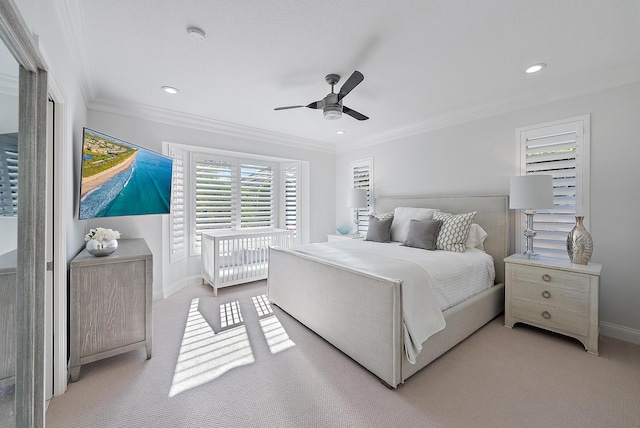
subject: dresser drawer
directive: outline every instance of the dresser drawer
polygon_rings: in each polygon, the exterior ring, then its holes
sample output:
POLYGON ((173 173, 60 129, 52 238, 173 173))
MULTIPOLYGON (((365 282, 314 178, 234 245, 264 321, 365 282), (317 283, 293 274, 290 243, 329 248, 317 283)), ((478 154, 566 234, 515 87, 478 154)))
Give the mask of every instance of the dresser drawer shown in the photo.
POLYGON ((517 320, 566 333, 585 337, 589 335, 589 317, 575 313, 562 310, 551 306, 538 304, 533 302, 520 300, 511 300, 511 315, 517 320))
POLYGON ((553 286, 557 286, 562 288, 578 292, 589 293, 590 279, 589 275, 561 271, 543 267, 525 266, 518 266, 513 269, 512 273, 514 282, 546 285, 553 286))
POLYGON ((590 306, 589 293, 581 290, 572 289, 546 284, 542 284, 531 282, 515 282, 509 284, 512 299, 517 300, 526 300, 535 303, 555 308, 560 308, 564 310, 585 316, 589 316, 590 306))

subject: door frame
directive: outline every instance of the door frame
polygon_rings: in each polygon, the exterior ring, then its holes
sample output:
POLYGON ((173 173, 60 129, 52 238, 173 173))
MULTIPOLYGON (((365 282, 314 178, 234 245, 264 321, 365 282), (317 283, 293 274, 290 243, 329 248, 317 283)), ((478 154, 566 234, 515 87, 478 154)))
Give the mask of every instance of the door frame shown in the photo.
POLYGON ((18 259, 16 288, 17 336, 16 385, 15 389, 16 427, 44 427, 44 307, 44 282, 46 266, 44 248, 39 242, 46 232, 44 219, 46 214, 46 203, 43 186, 38 187, 46 178, 46 148, 47 68, 35 41, 14 0, 2 0, 0 4, 0 38, 20 65, 19 80, 19 132, 18 139, 20 196, 18 200, 18 259))
POLYGON ((49 368, 53 368, 53 396, 66 393, 68 379, 67 348, 67 265, 66 224, 67 214, 68 188, 65 184, 65 176, 67 169, 67 145, 63 143, 70 140, 69 131, 67 124, 67 111, 64 94, 54 76, 50 73, 48 77, 48 92, 55 105, 53 137, 54 141, 54 159, 53 186, 54 190, 53 207, 54 222, 53 227, 55 231, 53 246, 53 319, 46 322, 53 322, 53 362, 47 362, 49 368))

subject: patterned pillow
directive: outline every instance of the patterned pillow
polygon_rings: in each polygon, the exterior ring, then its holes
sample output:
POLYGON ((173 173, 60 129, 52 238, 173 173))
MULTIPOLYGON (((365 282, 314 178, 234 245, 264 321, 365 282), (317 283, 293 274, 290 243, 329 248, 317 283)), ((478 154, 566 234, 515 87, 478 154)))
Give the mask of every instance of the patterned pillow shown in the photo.
POLYGON ((436 249, 461 253, 465 251, 465 246, 471 225, 477 212, 456 215, 437 211, 433 214, 433 219, 443 221, 437 238, 436 245, 436 249))

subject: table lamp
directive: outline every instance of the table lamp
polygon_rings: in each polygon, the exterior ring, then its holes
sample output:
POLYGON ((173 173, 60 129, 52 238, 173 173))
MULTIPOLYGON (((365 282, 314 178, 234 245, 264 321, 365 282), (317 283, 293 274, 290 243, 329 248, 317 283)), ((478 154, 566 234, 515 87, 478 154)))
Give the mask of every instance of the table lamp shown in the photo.
POLYGON ((512 209, 524 209, 526 216, 526 228, 524 232, 527 241, 527 246, 524 255, 529 258, 535 259, 539 256, 533 251, 533 238, 537 235, 533 228, 533 217, 536 213, 536 209, 549 209, 554 207, 553 192, 553 179, 551 175, 526 175, 520 176, 512 177, 510 183, 510 202, 509 207, 512 209))

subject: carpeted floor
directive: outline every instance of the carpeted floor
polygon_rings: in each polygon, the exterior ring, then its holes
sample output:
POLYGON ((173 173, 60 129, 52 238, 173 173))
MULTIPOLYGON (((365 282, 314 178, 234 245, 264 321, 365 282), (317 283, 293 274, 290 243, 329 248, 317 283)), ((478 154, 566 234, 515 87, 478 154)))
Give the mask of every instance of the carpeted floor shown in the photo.
POLYGON ((209 286, 192 286, 154 305, 154 334, 153 359, 147 360, 143 349, 82 366, 79 382, 70 384, 67 393, 52 400, 46 416, 49 427, 454 427, 640 427, 640 346, 605 337, 600 340, 600 357, 589 355, 577 341, 519 324, 512 331, 504 327, 502 317, 498 317, 476 333, 414 376, 396 390, 389 390, 367 371, 279 309, 266 303, 266 283, 262 281, 220 290, 217 299, 209 286))

